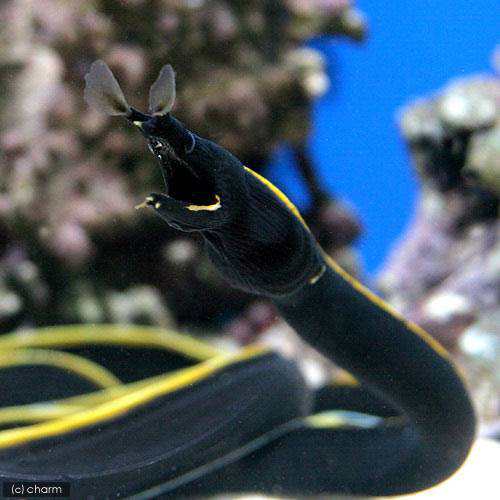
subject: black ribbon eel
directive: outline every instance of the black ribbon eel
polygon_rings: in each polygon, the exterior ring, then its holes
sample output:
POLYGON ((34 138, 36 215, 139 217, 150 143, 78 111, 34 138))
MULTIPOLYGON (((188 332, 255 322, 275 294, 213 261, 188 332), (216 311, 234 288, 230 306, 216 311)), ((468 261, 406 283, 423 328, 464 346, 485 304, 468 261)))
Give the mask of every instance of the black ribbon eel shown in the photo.
POLYGON ((465 460, 475 436, 475 415, 465 384, 446 351, 422 329, 406 320, 332 261, 320 248, 295 207, 283 193, 220 146, 193 133, 171 114, 175 94, 174 73, 167 65, 151 88, 149 113, 142 113, 129 106, 108 67, 98 60, 87 76, 86 101, 106 112, 121 115, 142 132, 165 177, 165 192, 150 194, 143 203, 175 229, 202 234, 211 260, 230 285, 272 300, 284 318, 307 343, 356 377, 356 386, 326 386, 315 393, 305 385, 295 364, 274 353, 253 346, 236 354, 228 354, 188 337, 131 327, 63 327, 28 335, 11 334, 0 339, 0 352, 29 356, 36 351, 46 367, 37 366, 37 376, 22 371, 22 366, 11 366, 11 382, 31 384, 36 393, 19 401, 19 395, 0 401, 0 480, 65 480, 71 483, 73 497, 177 498, 255 492, 288 496, 348 494, 381 496, 409 493, 431 487, 453 474, 465 460), (57 353, 74 357, 56 364, 57 353), (120 348, 118 354, 102 353, 103 349, 120 348), (90 363, 86 369, 79 366, 82 356, 90 363), (122 363, 125 348, 128 362, 122 363))

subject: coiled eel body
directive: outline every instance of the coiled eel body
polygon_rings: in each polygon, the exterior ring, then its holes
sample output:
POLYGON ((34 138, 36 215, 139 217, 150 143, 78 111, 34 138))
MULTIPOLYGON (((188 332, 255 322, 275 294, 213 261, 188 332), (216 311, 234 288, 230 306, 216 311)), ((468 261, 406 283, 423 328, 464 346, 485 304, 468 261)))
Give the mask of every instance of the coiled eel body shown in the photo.
MULTIPOLYGON (((108 69, 100 63, 93 68, 87 82, 88 100, 122 115, 142 132, 164 175, 167 191, 149 195, 143 205, 149 207, 175 229, 202 234, 214 265, 232 286, 270 299, 293 328, 309 344, 353 375, 359 384, 355 387, 325 387, 321 392, 324 400, 314 403, 294 364, 276 355, 256 350, 228 357, 206 354, 207 348, 179 346, 179 339, 161 343, 200 363, 180 373, 120 389, 114 396, 94 397, 97 406, 63 416, 57 420, 0 432, 0 479, 67 478, 83 496, 145 498, 203 496, 224 493, 264 492, 289 496, 344 493, 366 495, 392 495, 414 492, 433 486, 450 476, 465 461, 475 436, 475 414, 464 383, 445 350, 422 329, 408 322, 343 270, 322 251, 293 204, 277 188, 218 145, 191 132, 169 113, 173 103, 173 71, 167 67, 153 86, 151 112, 147 115, 129 107, 108 69), (315 403, 324 413, 314 416, 315 403)), ((52 335, 42 346, 54 347, 68 341, 52 335)), ((18 348, 21 339, 5 340, 18 348)))
MULTIPOLYGON (((321 250, 295 207, 276 187, 241 163, 221 147, 189 132, 170 115, 142 124, 148 133, 173 145, 172 135, 195 138, 188 155, 180 147, 177 152, 205 182, 205 194, 220 201, 217 211, 191 211, 169 195, 152 194, 147 204, 174 227, 190 231, 199 231, 206 240, 209 255, 221 273, 232 285, 252 293, 264 295, 272 300, 286 320, 304 340, 354 376, 360 384, 394 410, 395 415, 368 429, 360 429, 345 416, 342 426, 331 428, 307 427, 288 433, 259 454, 248 459, 248 468, 253 474, 236 474, 238 480, 225 488, 237 491, 279 491, 288 495, 345 492, 370 495, 391 495, 416 491, 432 486, 452 474, 464 461, 474 438, 475 419, 469 396, 461 378, 445 350, 422 329, 401 317, 389 306, 344 271, 321 250)), ((226 470, 214 483, 219 485, 231 480, 226 470)))

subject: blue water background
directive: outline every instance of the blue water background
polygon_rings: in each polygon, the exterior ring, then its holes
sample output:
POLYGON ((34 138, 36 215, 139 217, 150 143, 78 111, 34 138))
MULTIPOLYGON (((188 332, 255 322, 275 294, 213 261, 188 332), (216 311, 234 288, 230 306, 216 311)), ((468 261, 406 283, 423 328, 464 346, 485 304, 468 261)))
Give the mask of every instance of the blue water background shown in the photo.
MULTIPOLYGON (((478 72, 491 72, 491 59, 495 44, 500 42, 500 0, 422 0, 389 2, 378 0, 358 0, 357 5, 367 16, 370 28, 369 39, 361 46, 344 40, 333 40, 325 37, 311 41, 310 45, 320 50, 325 56, 332 81, 331 90, 314 105, 314 131, 311 138, 311 149, 322 179, 329 190, 355 205, 366 230, 358 245, 367 273, 373 275, 380 266, 395 240, 409 223, 417 193, 417 186, 405 147, 396 125, 396 110, 416 97, 429 95, 445 85, 450 79, 478 72)), ((287 192, 300 208, 307 208, 308 199, 300 178, 295 170, 288 149, 284 147, 277 152, 267 173, 269 177, 287 192)))

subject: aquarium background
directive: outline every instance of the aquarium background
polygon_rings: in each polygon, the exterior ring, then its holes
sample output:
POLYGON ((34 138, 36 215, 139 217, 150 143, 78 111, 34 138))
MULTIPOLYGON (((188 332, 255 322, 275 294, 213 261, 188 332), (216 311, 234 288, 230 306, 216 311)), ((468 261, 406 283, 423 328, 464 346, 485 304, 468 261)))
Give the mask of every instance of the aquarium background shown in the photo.
MULTIPOLYGON (((329 91, 314 104, 314 127, 310 141, 320 174, 329 190, 353 203, 365 229, 358 243, 366 271, 373 276, 380 267, 394 242, 409 222, 414 207, 418 186, 409 164, 407 152, 396 125, 395 110, 416 98, 434 92, 452 79, 480 72, 491 73, 491 50, 500 40, 500 4, 494 0, 401 1, 388 3, 375 0, 359 0, 357 5, 369 19, 369 36, 363 44, 352 44, 326 37, 316 38, 309 43, 325 55, 332 84, 329 91)), ((294 169, 290 151, 285 146, 277 152, 269 169, 270 178, 281 184, 301 208, 308 207, 308 199, 299 175, 294 169)))
MULTIPOLYGON (((174 114, 200 135, 215 140, 255 170, 268 176, 296 202, 313 233, 329 256, 444 345, 465 374, 480 417, 479 435, 492 443, 500 438, 500 228, 498 216, 500 193, 500 58, 497 1, 378 2, 374 0, 157 0, 0 0, 0 351, 0 365, 28 355, 48 355, 37 342, 46 337, 63 352, 68 337, 86 347, 72 352, 99 363, 127 381, 185 366, 183 360, 160 360, 147 350, 152 337, 159 336, 168 352, 189 334, 203 343, 196 360, 210 359, 219 348, 235 351, 256 342, 292 358, 312 387, 349 381, 349 376, 301 340, 266 297, 250 295, 228 286, 210 263, 199 237, 174 230, 149 210, 133 210, 150 192, 159 190, 163 179, 137 130, 88 106, 83 100, 84 76, 97 58, 107 61, 132 105, 146 110, 149 87, 165 62, 171 63, 177 72, 177 98, 174 114), (103 338, 114 339, 111 350, 98 347, 103 338), (141 353, 127 345, 134 341, 145 344, 141 353)), ((60 379, 46 383, 33 372, 29 359, 26 385, 17 371, 0 370, 3 387, 27 386, 23 391, 1 391, 0 426, 19 425, 18 409, 2 424, 3 408, 65 396, 67 364, 60 379)), ((477 477, 467 498, 477 497, 476 487, 497 476, 498 453, 478 466, 486 480, 477 477)), ((99 381, 102 387, 116 384, 116 376, 99 381)), ((455 493, 435 498, 460 498, 455 493)))

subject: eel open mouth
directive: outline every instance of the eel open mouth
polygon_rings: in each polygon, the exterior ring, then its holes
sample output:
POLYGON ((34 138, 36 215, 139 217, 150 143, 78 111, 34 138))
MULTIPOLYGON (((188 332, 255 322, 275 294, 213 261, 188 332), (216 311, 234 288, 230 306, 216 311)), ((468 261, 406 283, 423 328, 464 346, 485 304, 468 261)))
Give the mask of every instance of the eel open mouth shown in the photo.
POLYGON ((209 178, 206 172, 201 172, 195 171, 189 163, 179 157, 171 146, 163 139, 154 138, 149 140, 149 145, 150 149, 157 159, 160 165, 165 182, 167 191, 166 194, 176 200, 192 204, 192 206, 211 206, 217 203, 217 197, 215 193, 215 185, 212 179, 209 178))
MULTIPOLYGON (((94 62, 85 77, 86 84, 84 95, 87 102, 95 108, 109 115, 120 115, 139 128, 147 140, 151 151, 159 162, 166 187, 166 197, 183 205, 187 210, 196 211, 215 211, 221 207, 220 199, 215 190, 215 180, 206 169, 195 168, 177 154, 175 149, 167 140, 156 133, 164 125, 162 121, 167 119, 175 101, 175 73, 170 65, 165 65, 161 70, 157 79, 150 88, 148 114, 143 113, 135 109, 128 104, 122 91, 112 72, 104 61, 99 60, 94 62)), ((159 203, 152 197, 146 204, 155 206, 159 203)))

